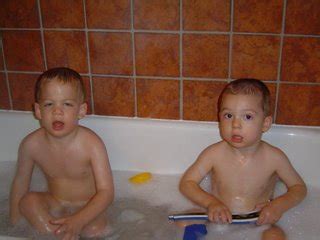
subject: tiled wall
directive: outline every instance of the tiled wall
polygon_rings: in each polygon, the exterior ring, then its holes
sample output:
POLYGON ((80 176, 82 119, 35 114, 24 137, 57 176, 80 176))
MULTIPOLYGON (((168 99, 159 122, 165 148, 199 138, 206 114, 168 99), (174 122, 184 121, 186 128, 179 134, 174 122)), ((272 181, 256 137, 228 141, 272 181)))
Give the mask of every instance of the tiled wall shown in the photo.
POLYGON ((88 101, 90 105, 90 114, 147 118, 176 119, 203 121, 216 121, 216 102, 221 89, 230 80, 242 77, 259 78, 266 82, 272 93, 272 102, 275 122, 279 124, 320 126, 320 0, 231 0, 43 0, 1 0, 0 15, 1 44, 0 51, 0 109, 31 111, 33 100, 33 86, 38 75, 46 69, 58 66, 68 66, 78 71, 84 77, 88 92, 88 101))

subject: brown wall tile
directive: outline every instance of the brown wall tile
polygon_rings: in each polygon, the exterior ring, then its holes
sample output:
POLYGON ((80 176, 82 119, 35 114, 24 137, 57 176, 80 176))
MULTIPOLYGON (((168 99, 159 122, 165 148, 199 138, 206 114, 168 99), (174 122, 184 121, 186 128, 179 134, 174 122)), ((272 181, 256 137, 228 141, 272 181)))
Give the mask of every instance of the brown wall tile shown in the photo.
POLYGON ((92 70, 93 73, 110 74, 121 74, 125 75, 132 74, 132 60, 132 56, 131 33, 104 33, 94 32, 89 34, 90 58, 92 70))
POLYGON ((138 117, 150 118, 165 119, 179 119, 179 81, 171 80, 137 79, 137 91, 138 117))
POLYGON ((263 80, 276 80, 277 78, 278 65, 280 42, 280 38, 273 36, 257 36, 239 35, 235 35, 233 40, 232 61, 232 78, 257 78, 263 80))
POLYGON ((276 33, 280 33, 282 24, 283 0, 270 0, 266 1, 248 0, 234 0, 234 31, 239 32, 255 32, 276 33))
POLYGON ((92 114, 92 109, 91 104, 92 106, 91 96, 92 98, 91 93, 90 78, 88 77, 84 77, 82 76, 83 81, 85 88, 86 94, 86 98, 85 100, 88 106, 87 110, 87 114, 92 114))
POLYGON ((8 89, 6 81, 5 74, 1 73, 0 74, 0 109, 10 109, 10 105, 9 98, 8 89))
POLYGON ((228 36, 222 35, 207 35, 185 34, 183 37, 183 77, 203 77, 222 78, 226 78, 228 74, 228 45, 229 43, 228 36))
POLYGON ((39 21, 37 0, 1 0, 0 15, 0 27, 11 28, 37 28, 40 26, 39 21))
POLYGON ((218 111, 217 104, 219 96, 226 83, 221 82, 205 81, 183 81, 183 119, 187 120, 204 121, 218 121, 218 111))
POLYGON ((87 19, 88 27, 98 29, 130 29, 131 25, 130 0, 100 0, 90 1, 86 0, 87 19))
POLYGON ((320 84, 320 39, 314 35, 320 35, 319 0, 304 1, 300 0, 272 0, 268 1, 242 0, 227 1, 221 0, 98 0, 72 0, 68 1, 56 0, 0 0, 0 105, 0 109, 9 109, 13 100, 13 108, 19 110, 30 110, 33 102, 33 78, 48 67, 65 66, 72 68, 82 74, 87 91, 88 114, 110 115, 136 117, 179 119, 183 109, 183 118, 190 120, 208 121, 216 118, 216 113, 208 111, 218 94, 219 85, 225 85, 229 80, 244 77, 266 80, 272 96, 272 111, 276 111, 282 124, 318 125, 318 108, 314 101, 319 101, 318 97, 320 84), (293 110, 293 116, 286 112, 284 100, 299 94, 299 101, 293 98, 289 105, 293 108, 311 110, 311 119, 304 119, 293 110), (282 20, 284 12, 286 17, 284 41, 281 45, 282 20), (9 75, 9 92, 4 78, 9 75), (95 92, 91 92, 90 84, 96 85, 92 87, 95 92), (280 84, 283 91, 277 91, 280 84), (94 103, 96 112, 91 108, 94 103), (231 18, 234 22, 231 30, 231 18), (279 100, 276 107, 275 99, 279 100), (299 34, 294 36, 285 34, 299 34))
POLYGON ((183 0, 183 30, 214 31, 229 31, 230 27, 230 1, 220 0, 200 0, 196 1, 192 0, 183 0))
POLYGON ((93 86, 94 102, 95 114, 102 115, 121 116, 134 117, 134 86, 133 79, 129 78, 104 78, 95 77, 93 80, 93 86))
POLYGON ((134 0, 134 27, 137 29, 142 29, 165 30, 179 30, 180 21, 179 14, 179 4, 180 6, 179 0, 152 0, 154 1, 146 0, 134 0))
POLYGON ((302 0, 291 0, 287 2, 286 21, 285 31, 286 33, 301 34, 320 34, 320 16, 319 18, 320 0, 307 0, 309 1, 302 0))
POLYGON ((305 82, 315 82, 320 83, 320 38, 285 38, 283 50, 281 79, 282 81, 305 82))
POLYGON ((280 124, 299 125, 307 125, 320 126, 320 86, 304 85, 298 85, 280 84, 280 93, 278 107, 276 123, 280 124))
POLYGON ((273 117, 274 117, 275 113, 275 107, 276 107, 275 103, 276 101, 277 87, 275 83, 265 83, 267 86, 270 92, 270 112, 273 117))
POLYGON ((135 35, 136 65, 136 69, 137 75, 156 76, 179 76, 179 35, 175 34, 147 34, 139 33, 135 35))
POLYGON ((83 0, 41 0, 41 10, 42 14, 43 26, 47 28, 83 28, 84 26, 83 0))
POLYGON ((14 110, 33 111, 33 105, 35 101, 35 91, 34 93, 35 85, 36 81, 39 76, 40 75, 32 74, 9 74, 8 76, 11 89, 11 90, 13 109, 14 110))
POLYGON ((4 66, 3 57, 2 45, 0 41, 0 70, 4 70, 4 66))
POLYGON ((42 46, 41 42, 40 31, 3 31, 3 43, 6 65, 8 70, 25 71, 44 71, 44 64, 42 52, 42 46))
POLYGON ((47 60, 48 68, 60 66, 69 67, 81 73, 87 73, 88 71, 87 65, 86 42, 85 32, 71 31, 45 31, 45 41, 47 60))

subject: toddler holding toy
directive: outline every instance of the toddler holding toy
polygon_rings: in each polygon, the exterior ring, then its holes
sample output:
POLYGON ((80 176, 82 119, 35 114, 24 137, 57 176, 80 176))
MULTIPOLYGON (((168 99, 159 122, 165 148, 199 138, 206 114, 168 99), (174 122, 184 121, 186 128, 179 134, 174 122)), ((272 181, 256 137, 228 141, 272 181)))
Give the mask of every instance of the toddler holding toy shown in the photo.
POLYGON ((10 220, 14 225, 20 218, 22 214, 35 229, 44 234, 54 233, 64 240, 77 239, 80 235, 90 237, 103 235, 106 230, 107 220, 105 211, 112 202, 114 197, 114 190, 112 174, 105 145, 101 139, 91 130, 78 124, 78 121, 86 115, 87 105, 84 101, 85 97, 84 87, 80 74, 68 68, 53 68, 43 73, 39 78, 36 84, 36 102, 34 106, 36 118, 40 121, 41 127, 28 135, 22 141, 19 148, 16 174, 14 178, 10 195, 10 220), (48 187, 48 192, 30 192, 29 188, 34 165, 39 166, 47 179, 48 187))
POLYGON ((218 103, 219 128, 222 141, 211 145, 204 150, 184 174, 180 182, 180 191, 189 199, 200 206, 206 208, 209 220, 214 223, 226 224, 232 222, 232 213, 246 213, 254 211, 260 212, 256 225, 271 224, 270 228, 263 233, 263 239, 285 239, 285 234, 280 228, 274 225, 286 211, 300 203, 305 198, 307 191, 305 183, 290 163, 286 155, 279 149, 261 140, 262 134, 271 128, 272 120, 270 109, 270 93, 264 82, 254 79, 238 79, 228 84, 221 93, 218 103), (287 192, 273 200, 274 189, 278 178, 287 186, 287 192), (208 173, 211 173, 212 190, 211 194, 205 191, 198 185, 208 173))

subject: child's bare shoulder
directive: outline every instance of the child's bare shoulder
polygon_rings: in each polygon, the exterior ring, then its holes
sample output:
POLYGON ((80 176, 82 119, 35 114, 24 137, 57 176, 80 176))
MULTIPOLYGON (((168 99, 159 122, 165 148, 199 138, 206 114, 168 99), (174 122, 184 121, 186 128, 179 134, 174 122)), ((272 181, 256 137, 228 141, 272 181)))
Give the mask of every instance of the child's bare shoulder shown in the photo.
POLYGON ((225 150, 225 142, 223 141, 221 141, 210 145, 207 147, 201 152, 200 156, 204 158, 209 157, 220 155, 221 152, 222 154, 225 150))
POLYGON ((80 139, 84 141, 87 145, 88 143, 95 144, 103 144, 103 141, 98 134, 97 134, 92 130, 88 128, 83 126, 79 126, 79 135, 80 139), (89 140, 91 141, 88 141, 89 140))
POLYGON ((26 136, 24 137, 20 143, 18 153, 19 151, 19 158, 28 159, 34 159, 43 148, 45 143, 44 132, 43 128, 40 128, 30 133, 26 136))
POLYGON ((25 147, 30 148, 34 146, 34 147, 38 145, 38 144, 43 142, 44 136, 44 132, 43 128, 37 128, 39 129, 35 130, 24 137, 20 144, 20 147, 25 147))
POLYGON ((228 144, 224 141, 220 141, 215 143, 214 143, 208 146, 204 151, 213 152, 222 152, 226 150, 228 144))
POLYGON ((279 157, 284 155, 285 157, 285 154, 281 149, 266 142, 262 141, 263 147, 265 152, 271 155, 272 156, 279 157))
POLYGON ((264 156, 266 156, 266 159, 271 163, 273 163, 277 165, 282 163, 286 163, 290 161, 289 160, 286 154, 279 148, 268 143, 263 141, 263 148, 264 156))

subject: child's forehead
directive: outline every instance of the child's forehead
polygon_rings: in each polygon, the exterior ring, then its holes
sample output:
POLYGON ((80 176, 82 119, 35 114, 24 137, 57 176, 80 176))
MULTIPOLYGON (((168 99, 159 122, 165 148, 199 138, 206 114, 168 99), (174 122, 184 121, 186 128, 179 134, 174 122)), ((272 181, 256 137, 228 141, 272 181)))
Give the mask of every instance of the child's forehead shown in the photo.
POLYGON ((63 78, 56 76, 58 77, 50 78, 44 78, 42 81, 41 85, 43 86, 43 85, 55 83, 56 84, 63 84, 61 85, 65 84, 68 85, 68 84, 77 86, 79 84, 76 80, 72 79, 67 80, 63 78))
POLYGON ((69 82, 61 81, 58 79, 52 79, 48 81, 44 81, 41 85, 40 96, 42 99, 44 96, 57 94, 79 95, 79 97, 82 97, 82 92, 81 94, 80 86, 76 83, 78 82, 69 82))
POLYGON ((262 108, 262 107, 261 103, 263 99, 261 94, 237 94, 225 93, 222 98, 221 107, 229 107, 231 108, 235 106, 239 106, 257 108, 257 107, 262 108))
POLYGON ((224 93, 222 97, 223 99, 227 98, 231 98, 246 99, 261 99, 262 101, 263 97, 262 94, 259 93, 251 94, 237 93, 239 94, 228 93, 224 93))
POLYGON ((62 79, 58 78, 54 78, 52 79, 44 79, 42 83, 41 84, 41 91, 43 91, 56 87, 65 88, 69 88, 75 91, 78 91, 80 87, 80 85, 75 81, 66 81, 62 79))

